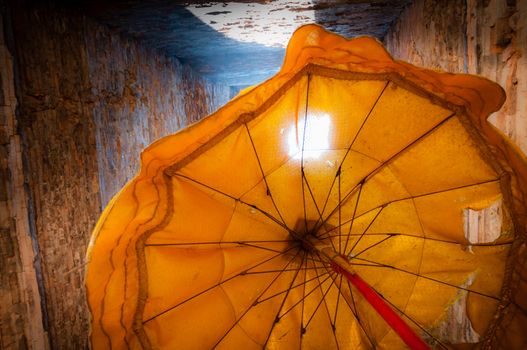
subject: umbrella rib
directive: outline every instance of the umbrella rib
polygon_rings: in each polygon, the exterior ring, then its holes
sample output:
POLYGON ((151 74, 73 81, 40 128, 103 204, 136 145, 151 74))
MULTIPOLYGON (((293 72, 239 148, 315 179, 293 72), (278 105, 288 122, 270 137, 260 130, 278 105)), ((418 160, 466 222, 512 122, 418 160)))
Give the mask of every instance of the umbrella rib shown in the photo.
MULTIPOLYGON (((334 316, 333 317, 333 324, 334 328, 336 328, 337 314, 338 316, 339 303, 341 294, 338 291, 337 295, 337 299, 334 316)), ((342 281, 343 277, 344 276, 340 275, 340 279, 338 289, 340 291, 340 290, 342 287, 342 281)))
POLYGON ((301 163, 301 171, 302 181, 301 183, 302 187, 303 209, 304 215, 305 233, 307 234, 308 227, 307 222, 307 214, 305 190, 304 177, 305 179, 304 168, 304 160, 305 142, 307 125, 307 121, 309 101, 309 92, 311 76, 308 72, 307 77, 306 100, 305 107, 303 135, 302 136, 303 140, 302 140, 301 163))
MULTIPOLYGON (((479 295, 492 299, 496 301, 502 301, 497 297, 493 296, 480 292, 467 288, 458 286, 450 283, 417 273, 410 271, 391 265, 387 264, 383 264, 378 262, 362 258, 355 258, 358 260, 364 261, 373 265, 365 264, 359 266, 379 267, 383 268, 387 268, 395 270, 419 277, 425 279, 441 284, 449 286, 457 289, 462 290, 479 295)), ((350 263, 350 264, 355 265, 357 264, 353 262, 354 257, 350 263)))
POLYGON ((373 287, 371 286, 369 287, 372 289, 384 300, 399 312, 406 317, 419 328, 423 331, 429 336, 443 348, 447 350, 450 349, 445 345, 438 339, 434 336, 421 325, 411 317, 398 307, 385 297, 383 297, 385 296, 373 287))
POLYGON ((255 205, 247 203, 239 198, 237 198, 222 191, 203 183, 188 176, 184 175, 180 173, 175 173, 172 175, 181 177, 186 179, 199 185, 209 189, 231 199, 235 201, 235 202, 239 202, 262 213, 264 215, 283 228, 289 232, 292 231, 282 222, 269 213, 261 209, 255 205))
MULTIPOLYGON (((279 272, 272 280, 267 286, 258 296, 253 303, 254 304, 249 305, 241 315, 231 326, 224 334, 216 343, 212 348, 215 349, 221 342, 232 330, 251 309, 256 305, 255 303, 258 299, 260 297, 269 289, 280 276, 287 268, 291 263, 298 255, 300 253, 300 249, 289 261, 284 268, 285 269, 279 270, 279 272)), ((295 277, 296 279, 296 273, 297 275, 300 268, 294 270, 296 271, 295 277)), ((305 253, 304 251, 304 255, 305 257, 305 253)))
MULTIPOLYGON (((297 288, 301 286, 305 287, 306 283, 308 283, 316 279, 316 277, 313 278, 308 280, 290 287, 291 288, 286 289, 267 297, 266 298, 261 300, 257 300, 257 303, 261 303, 280 295, 297 288)), ((309 269, 317 270, 319 269, 318 267, 312 268, 308 268, 306 263, 306 267, 301 269, 305 271, 309 269)), ((319 275, 322 276, 328 273, 326 273, 319 275)))
MULTIPOLYGON (((345 302, 357 321, 361 329, 372 346, 373 348, 377 348, 376 347, 374 343, 366 331, 358 314, 355 303, 351 286, 349 281, 347 281, 348 287, 350 292, 350 296, 352 300, 353 308, 349 303, 349 302, 344 296, 341 289, 339 287, 339 295, 342 295, 345 302)), ((328 272, 329 274, 329 271, 326 266, 325 268, 328 272)), ((342 274, 341 276, 340 274, 341 278, 342 280, 342 274)))
MULTIPOLYGON (((371 212, 380 208, 385 207, 391 204, 407 200, 415 199, 447 192, 458 190, 475 186, 478 186, 500 181, 501 177, 496 179, 493 179, 471 184, 454 187, 442 190, 434 191, 421 194, 388 201, 380 205, 370 209, 356 216, 354 219, 355 220, 371 212)), ((325 234, 326 234, 338 228, 339 227, 333 227, 332 229, 323 233, 318 238, 323 238, 325 234)), ((351 222, 352 218, 342 223, 341 226, 351 222)), ((331 217, 331 213, 326 219, 326 221, 331 217)))
MULTIPOLYGON (((397 152, 391 156, 368 174, 344 196, 343 203, 347 200, 348 196, 352 194, 356 188, 361 182, 363 185, 367 182, 379 171, 390 164, 391 162, 403 153, 417 144, 446 123, 448 121, 453 118, 457 113, 453 112, 430 129, 410 143, 397 152)), ((324 221, 327 221, 328 219, 335 211, 341 203, 338 204, 328 215, 324 221)), ((320 224, 317 228, 321 226, 320 224)))
MULTIPOLYGON (((323 214, 325 210, 331 194, 333 188, 337 177, 340 177, 342 170, 342 165, 347 157, 364 126, 368 120, 379 101, 383 95, 386 89, 391 81, 388 79, 382 90, 367 114, 349 146, 347 149, 345 154, 342 159, 336 174, 333 180, 329 190, 323 206, 322 213, 323 214)), ((318 224, 318 220, 315 224, 315 228, 318 224)))
MULTIPOLYGON (((338 220, 339 224, 338 228, 339 236, 339 249, 338 251, 340 252, 342 244, 342 238, 341 240, 342 232, 342 206, 340 205, 338 207, 338 220)), ((341 202, 342 198, 341 187, 341 171, 340 166, 337 175, 338 173, 338 200, 340 204, 341 202)), ((331 237, 329 241, 332 241, 331 237)), ((317 233, 318 235, 318 231, 317 229, 317 233)))
MULTIPOLYGON (((324 300, 324 304, 325 304, 328 315, 328 319, 329 319, 332 326, 333 330, 335 329, 335 325, 332 322, 331 316, 329 312, 329 309, 325 300, 325 298, 323 298, 324 300)), ((319 267, 321 266, 315 264, 316 260, 313 257, 313 255, 310 255, 311 260, 313 264, 313 266, 318 267, 318 269, 324 268, 327 272, 327 268, 326 265, 322 265, 322 267, 319 267)), ((322 289, 319 276, 317 276, 317 280, 319 281, 319 287, 321 290, 322 292, 322 289)), ((334 279, 333 281, 330 286, 330 287, 327 292, 329 292, 335 281, 334 279)), ((319 253, 317 252, 316 251, 317 256, 322 260, 319 253)), ((306 327, 307 329, 307 324, 306 327)))
MULTIPOLYGON (((282 251, 266 247, 259 246, 255 244, 248 243, 244 241, 239 241, 235 242, 227 242, 231 244, 235 244, 238 246, 245 246, 273 252, 280 252, 282 251)), ((148 245, 151 246, 158 246, 163 247, 172 246, 174 245, 170 245, 163 244, 159 245, 148 245)), ((225 242, 218 242, 220 243, 215 243, 220 245, 223 243, 227 243, 225 242)), ((185 246, 191 245, 193 244, 182 244, 185 246)), ((286 241, 289 242, 291 241, 286 241)))
POLYGON ((271 248, 263 247, 256 245, 248 243, 242 242, 238 242, 239 245, 248 246, 246 247, 251 247, 268 251, 275 252, 280 252, 280 250, 273 249, 271 248))
POLYGON ((373 224, 380 215, 386 206, 382 206, 378 212, 375 215, 373 219, 363 231, 361 235, 360 235, 358 239, 351 248, 349 252, 345 251, 344 253, 347 257, 348 256, 353 252, 353 250, 358 244, 364 236, 365 234, 368 230, 373 224))
POLYGON ((302 261, 297 272, 291 282, 288 289, 287 288, 286 294, 282 300, 282 301, 275 316, 274 322, 273 323, 267 335, 266 339, 262 348, 264 348, 265 349, 273 331, 275 326, 279 320, 279 316, 280 312, 283 307, 288 296, 292 288, 291 288, 295 281, 306 257, 306 253, 304 250, 304 254, 302 260, 302 261))
POLYGON ((362 330, 366 336, 368 340, 374 349, 378 348, 377 347, 377 346, 370 337, 371 336, 367 333, 365 328, 359 315, 359 313, 356 307, 355 298, 353 294, 353 290, 349 281, 347 280, 348 289, 349 289, 354 311, 354 315, 358 322, 362 330))
MULTIPOLYGON (((278 316, 278 320, 282 318, 291 311, 301 302, 316 290, 318 286, 315 286, 310 292, 305 295, 305 297, 296 303, 284 313, 283 314, 278 316)), ((332 276, 330 275, 329 275, 321 282, 323 283, 332 276)), ((319 275, 317 272, 317 276, 321 276, 327 274, 329 273, 326 273, 319 275)))
POLYGON ((246 243, 278 243, 295 242, 292 240, 249 240, 245 241, 213 241, 199 242, 195 242, 163 243, 151 243, 143 245, 146 247, 152 247, 173 246, 183 246, 206 245, 212 245, 235 244, 241 244, 241 242, 246 243))
MULTIPOLYGON (((405 233, 394 232, 390 232, 382 233, 377 232, 373 233, 369 233, 365 236, 380 236, 378 235, 387 236, 401 236, 411 238, 434 241, 443 243, 459 245, 465 246, 480 247, 492 247, 510 245, 515 241, 508 241, 497 243, 480 243, 460 242, 452 241, 441 239, 423 236, 409 234, 405 233)), ((334 238, 339 235, 329 235, 325 238, 334 238)), ((358 236, 361 234, 351 234, 351 236, 358 236)))
MULTIPOLYGON (((390 236, 394 237, 399 236, 405 237, 425 240, 450 244, 458 245, 468 247, 495 247, 511 245, 515 242, 512 240, 496 243, 478 243, 462 242, 452 241, 441 239, 423 236, 394 232, 388 232, 386 233, 369 233, 365 236, 376 236, 383 235, 390 236)), ((327 236, 330 237, 337 237, 335 236, 327 236)), ((354 235, 359 235, 357 234, 351 234, 354 235)))
MULTIPOLYGON (((317 204, 313 193, 303 169, 302 170, 302 176, 304 181, 305 179, 306 185, 307 187, 312 200, 319 216, 319 219, 322 219, 322 215, 319 208, 317 204)), ((337 250, 332 240, 330 240, 330 243, 335 251, 337 251, 337 250)), ((307 218, 305 222, 306 224, 306 228, 307 226, 307 218)), ((307 217, 306 215, 305 218, 307 217)))
POLYGON ((320 219, 322 218, 322 214, 316 202, 315 198, 308 180, 303 169, 302 170, 302 176, 304 181, 305 179, 306 186, 316 209, 320 219))
MULTIPOLYGON (((307 323, 305 327, 306 331, 308 326, 316 313, 322 302, 323 301, 324 303, 327 315, 332 328, 333 335, 338 349, 338 342, 335 331, 336 329, 335 325, 332 321, 328 306, 326 302, 326 297, 329 292, 333 286, 335 282, 336 279, 332 279, 332 281, 325 293, 323 292, 322 285, 320 282, 320 279, 317 275, 317 279, 319 282, 318 286, 322 294, 322 298, 314 312, 307 323)), ((315 267, 315 263, 312 258, 312 260, 312 262, 315 267)), ((313 257, 310 255, 311 258, 313 257)))
POLYGON ((526 316, 527 316, 527 309, 526 309, 517 303, 516 301, 512 300, 509 302, 516 307, 521 312, 526 316))
MULTIPOLYGON (((327 295, 335 283, 335 279, 332 278, 331 284, 323 295, 321 300, 317 306, 316 310, 315 311, 308 322, 305 327, 307 333, 307 328, 309 324, 313 318, 321 304, 323 301, 326 311, 332 330, 332 331, 337 349, 338 350, 339 348, 338 340, 336 334, 336 328, 334 324, 332 322, 330 313, 325 299, 327 295)), ((319 280, 319 287, 322 293, 322 288, 319 280)))
POLYGON ((355 254, 351 257, 355 258, 359 256, 365 252, 381 244, 387 240, 393 237, 394 237, 394 235, 390 235, 379 241, 369 246, 356 254, 355 254))
MULTIPOLYGON (((302 337, 304 333, 304 313, 305 309, 306 287, 307 271, 304 271, 304 280, 302 296, 302 302, 300 323, 300 327, 299 334, 300 338, 299 341, 300 349, 302 349, 302 337)), ((307 258, 305 261, 305 265, 307 268, 307 258)), ((315 269, 315 274, 316 272, 319 269, 315 269)), ((317 273, 317 277, 318 279, 318 275, 317 273)))
POLYGON ((249 271, 270 261, 280 256, 285 255, 290 251, 294 249, 300 249, 296 246, 288 248, 288 249, 265 260, 256 264, 249 268, 237 274, 219 282, 204 290, 180 302, 173 306, 166 309, 147 319, 142 321, 143 325, 162 315, 180 306, 219 286, 224 283, 229 281, 239 276, 243 275, 249 271))
MULTIPOLYGON (((325 298, 329 290, 329 287, 318 303, 316 308, 312 315, 309 318, 304 328, 304 333, 307 332, 307 328, 311 322, 311 321, 317 312, 325 298)), ((321 283, 319 278, 318 285, 305 296, 307 297, 312 293, 331 277, 330 273, 321 283)), ((284 314, 279 318, 283 317, 297 305, 299 303, 297 303, 290 309, 284 314)), ((330 287, 335 282, 332 278, 332 281, 330 287)), ((325 274, 325 273, 321 275, 319 276, 324 276, 325 274)), ((317 277, 319 277, 318 274, 317 277)))
MULTIPOLYGON (((288 272, 292 271, 296 271, 296 267, 295 269, 279 270, 269 270, 261 271, 247 272, 243 274, 245 275, 262 274, 279 272, 281 271, 288 272)), ((302 270, 311 270, 318 269, 318 267, 311 267, 307 268, 303 268, 302 270)), ((292 289, 301 285, 302 284, 295 286, 292 289)), ((279 293, 274 296, 281 294, 282 293, 279 293)), ((285 291, 281 292, 284 293, 285 291)))
MULTIPOLYGON (((326 267, 331 265, 325 261, 316 259, 314 258, 312 258, 313 260, 314 261, 322 264, 326 266, 326 267)), ((320 267, 317 268, 320 269, 320 267)))
POLYGON ((284 227, 286 227, 289 232, 294 232, 290 229, 289 229, 282 215, 277 206, 269 186, 259 157, 253 140, 252 136, 248 127, 247 123, 244 123, 245 128, 249 137, 251 145, 255 155, 260 170, 263 178, 263 180, 266 186, 267 194, 271 199, 272 203, 280 218, 282 223, 283 223, 284 227))
POLYGON ((316 258, 312 258, 314 261, 322 264, 326 266, 330 266, 330 265, 327 261, 315 259, 316 258))
MULTIPOLYGON (((357 196, 357 200, 356 200, 354 209, 349 229, 348 234, 343 252, 346 254, 349 241, 350 233, 351 235, 353 225, 358 207, 362 191, 364 187, 364 183, 363 181, 360 185, 359 191, 357 196)), ((342 203, 340 201, 339 206, 339 213, 342 206, 342 203)), ((358 242, 358 240, 353 247, 350 249, 352 250, 358 242)), ((359 239, 359 241, 362 237, 362 234, 359 239)), ((340 250, 339 253, 341 253, 340 250)))

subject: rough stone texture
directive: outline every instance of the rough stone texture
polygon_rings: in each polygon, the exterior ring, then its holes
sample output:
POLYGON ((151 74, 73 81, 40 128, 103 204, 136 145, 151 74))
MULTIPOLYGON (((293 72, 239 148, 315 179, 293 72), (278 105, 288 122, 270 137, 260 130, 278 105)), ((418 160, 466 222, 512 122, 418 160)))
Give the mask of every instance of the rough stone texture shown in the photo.
MULTIPOLYGON (((208 84, 187 67, 152 50, 143 48, 133 40, 126 39, 81 15, 66 12, 47 5, 33 7, 18 1, 11 1, 7 9, 13 41, 10 50, 14 57, 16 96, 18 101, 17 128, 22 145, 18 149, 20 182, 15 194, 28 193, 21 211, 26 213, 26 231, 30 233, 21 246, 22 232, 8 227, 2 194, 7 181, 4 176, 4 149, 0 144, 0 203, 1 261, 1 349, 25 348, 42 349, 29 327, 35 325, 48 334, 47 346, 54 349, 87 349, 89 312, 85 301, 84 275, 85 255, 91 232, 104 204, 137 170, 140 150, 153 140, 197 120, 227 100, 229 89, 208 84), (32 252, 35 260, 33 279, 17 280, 17 274, 27 263, 32 252), (28 300, 25 285, 40 286, 40 300, 28 300), (31 313, 42 304, 42 320, 31 313)), ((8 91, 2 86, 2 96, 8 91)), ((2 133, 0 142, 6 142, 2 133)))
POLYGON ((473 0, 442 0, 438 1, 426 0, 417 0, 407 8, 385 38, 386 47, 395 57, 421 66, 437 68, 453 72, 462 72, 481 75, 497 82, 504 88, 507 94, 507 101, 499 112, 490 117, 490 121, 515 142, 527 154, 527 0, 510 1, 500 0, 477 1, 473 0))
POLYGON ((46 10, 29 10, 13 6, 13 30, 16 49, 16 64, 19 81, 17 95, 19 106, 19 127, 22 139, 26 181, 30 194, 30 222, 39 246, 39 255, 42 262, 42 271, 44 290, 42 297, 46 305, 44 312, 44 327, 49 333, 50 347, 60 349, 84 349, 87 345, 88 317, 83 279, 85 254, 90 234, 101 208, 97 173, 96 130, 91 113, 92 107, 87 59, 84 47, 84 22, 77 18, 67 18, 46 10))
POLYGON ((410 0, 394 0, 390 1, 376 0, 357 0, 345 1, 323 0, 234 1, 224 2, 155 0, 139 1, 131 0, 109 1, 82 1, 85 5, 85 10, 91 15, 119 30, 138 38, 144 45, 162 50, 172 57, 177 57, 192 66, 197 72, 214 81, 231 86, 244 86, 257 84, 269 78, 278 71, 283 61, 284 49, 293 31, 303 24, 316 23, 347 37, 362 35, 371 35, 381 39, 410 0))
POLYGON ((207 115, 228 101, 230 90, 226 87, 208 83, 186 66, 181 65, 177 60, 157 54, 134 41, 109 32, 106 28, 90 22, 89 30, 93 35, 86 37, 90 81, 92 85, 93 110, 97 132, 99 175, 103 207, 119 189, 139 171, 140 151, 152 142, 194 122, 207 115))
POLYGON ((28 224, 27 196, 23 187, 24 181, 22 167, 22 154, 20 144, 20 138, 16 131, 15 111, 17 103, 15 93, 12 57, 4 40, 4 18, 0 13, 0 349, 7 349, 15 348, 20 349, 33 348, 44 349, 46 342, 42 324, 42 316, 39 291, 37 281, 35 265, 36 261, 28 224))

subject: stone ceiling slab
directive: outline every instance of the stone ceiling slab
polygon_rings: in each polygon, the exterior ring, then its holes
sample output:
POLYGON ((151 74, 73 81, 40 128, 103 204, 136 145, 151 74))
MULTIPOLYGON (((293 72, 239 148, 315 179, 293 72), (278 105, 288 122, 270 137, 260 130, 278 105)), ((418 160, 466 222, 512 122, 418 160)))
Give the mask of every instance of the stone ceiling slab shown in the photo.
POLYGON ((126 34, 136 38, 147 46, 164 52, 191 66, 209 80, 235 87, 241 87, 256 84, 270 77, 277 72, 282 63, 286 45, 293 31, 301 25, 309 23, 317 23, 332 31, 348 37, 368 35, 382 39, 390 26, 411 0, 378 1, 293 0, 259 1, 213 2, 193 1, 189 2, 160 0, 138 1, 86 2, 85 7, 89 15, 126 34))

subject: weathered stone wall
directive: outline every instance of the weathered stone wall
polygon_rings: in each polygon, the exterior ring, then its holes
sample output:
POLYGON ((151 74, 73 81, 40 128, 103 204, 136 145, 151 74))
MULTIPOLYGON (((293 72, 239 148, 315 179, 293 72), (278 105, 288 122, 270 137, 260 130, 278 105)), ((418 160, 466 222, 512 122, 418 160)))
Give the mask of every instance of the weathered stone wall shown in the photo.
POLYGON ((228 100, 230 90, 226 87, 209 84, 186 66, 182 66, 178 61, 155 53, 131 40, 109 32, 106 28, 92 23, 89 27, 91 34, 86 40, 91 91, 94 100, 93 109, 97 131, 98 159, 102 203, 103 207, 125 183, 138 172, 140 151, 152 142, 194 122, 213 111, 228 100))
POLYGON ((490 117, 490 121, 513 140, 523 151, 527 154, 527 0, 487 0, 483 1, 471 0, 415 0, 413 4, 407 8, 385 37, 387 47, 394 57, 422 66, 442 69, 453 72, 462 72, 481 75, 497 82, 504 88, 507 94, 507 100, 501 110, 490 117))
POLYGON ((3 31, 4 19, 0 13, 0 349, 43 348, 46 342, 43 327, 39 293, 35 265, 35 254, 28 224, 27 198, 24 186, 22 155, 19 135, 17 134, 15 112, 17 105, 15 93, 12 57, 7 47, 3 31))
POLYGON ((176 61, 141 46, 80 15, 64 12, 49 6, 30 7, 19 1, 12 1, 1 13, 10 20, 4 24, 9 38, 7 56, 13 58, 14 75, 2 80, 0 106, 13 117, 9 129, 2 115, 0 139, 0 273, 0 319, 1 349, 27 348, 86 349, 88 345, 88 312, 85 300, 84 278, 85 254, 92 229, 105 203, 137 170, 140 150, 150 142, 202 117, 227 100, 229 89, 208 84, 176 61), (14 91, 6 101, 4 81, 11 81, 14 91))
POLYGON ((14 4, 12 14, 15 65, 17 74, 18 124, 22 142, 22 149, 26 185, 29 191, 29 224, 39 248, 37 255, 41 259, 42 269, 44 329, 48 331, 51 348, 64 349, 84 349, 87 343, 88 317, 83 279, 85 253, 92 228, 101 209, 98 180, 96 138, 96 128, 92 115, 93 106, 88 70, 88 60, 85 48, 85 21, 81 18, 67 17, 46 9, 29 10, 14 4))

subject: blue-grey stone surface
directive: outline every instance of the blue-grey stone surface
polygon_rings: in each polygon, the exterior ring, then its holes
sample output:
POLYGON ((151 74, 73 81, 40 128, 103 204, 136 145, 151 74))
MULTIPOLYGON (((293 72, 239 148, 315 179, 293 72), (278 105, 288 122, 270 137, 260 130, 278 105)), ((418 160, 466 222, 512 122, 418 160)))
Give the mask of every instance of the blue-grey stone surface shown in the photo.
POLYGON ((391 24, 411 1, 407 0, 381 1, 277 0, 272 1, 203 2, 199 1, 187 2, 162 0, 134 1, 91 2, 86 9, 90 15, 113 28, 137 38, 146 45, 161 50, 187 64, 210 81, 225 84, 234 88, 233 92, 242 87, 257 84, 269 78, 278 71, 282 63, 286 44, 292 32, 302 24, 317 23, 330 30, 348 37, 368 35, 382 39, 391 24))

